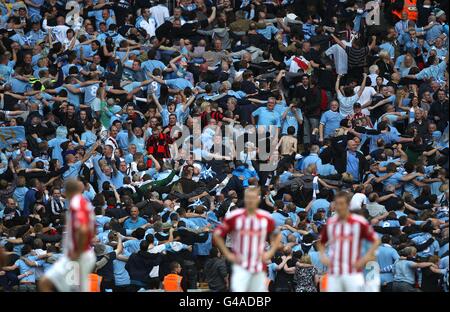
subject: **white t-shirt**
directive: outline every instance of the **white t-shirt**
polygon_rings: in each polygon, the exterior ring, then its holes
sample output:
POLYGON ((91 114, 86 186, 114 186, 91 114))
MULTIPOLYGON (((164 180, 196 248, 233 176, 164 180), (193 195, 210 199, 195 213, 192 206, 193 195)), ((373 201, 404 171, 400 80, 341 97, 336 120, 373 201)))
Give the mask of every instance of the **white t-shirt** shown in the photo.
MULTIPOLYGON (((376 80, 379 75, 377 74, 369 74, 368 76, 371 80, 371 85, 372 87, 376 86, 376 80)), ((386 85, 389 81, 387 79, 383 78, 383 85, 386 85)))
POLYGON ((90 104, 92 112, 92 116, 95 118, 96 117, 95 112, 97 112, 101 111, 101 101, 100 99, 96 97, 90 104))
POLYGON ((342 117, 345 118, 349 115, 353 114, 353 106, 359 99, 358 93, 350 97, 346 97, 339 92, 338 95, 339 107, 339 111, 342 117))
POLYGON ((139 26, 145 30, 150 37, 151 37, 155 36, 156 26, 156 21, 152 18, 150 18, 148 22, 144 19, 140 22, 139 26))
POLYGON ((362 207, 362 205, 366 205, 368 201, 367 197, 365 194, 361 193, 355 193, 352 198, 350 204, 350 209, 351 211, 356 210, 360 210, 362 207))
MULTIPOLYGON (((348 71, 348 57, 346 52, 340 45, 336 44, 332 45, 329 49, 324 52, 328 56, 333 56, 334 64, 335 62, 336 73, 342 75, 346 75, 348 71)), ((347 46, 351 46, 351 43, 349 43, 345 41, 342 42, 347 46)))
MULTIPOLYGON (((377 94, 376 90, 372 87, 370 86, 366 86, 357 102, 361 104, 362 105, 366 104, 373 96, 377 94)), ((363 108, 362 111, 363 114, 370 116, 370 112, 367 108, 363 108)), ((355 94, 359 92, 360 86, 358 86, 354 88, 354 90, 355 94)))
POLYGON ((67 31, 71 28, 65 25, 49 26, 47 24, 47 19, 44 19, 43 21, 42 28, 47 31, 51 31, 51 32, 55 37, 58 42, 63 43, 67 41, 67 31))
POLYGON ((157 28, 170 18, 170 16, 168 8, 166 6, 157 4, 156 6, 150 8, 151 16, 151 17, 155 19, 156 23, 156 28, 157 28))

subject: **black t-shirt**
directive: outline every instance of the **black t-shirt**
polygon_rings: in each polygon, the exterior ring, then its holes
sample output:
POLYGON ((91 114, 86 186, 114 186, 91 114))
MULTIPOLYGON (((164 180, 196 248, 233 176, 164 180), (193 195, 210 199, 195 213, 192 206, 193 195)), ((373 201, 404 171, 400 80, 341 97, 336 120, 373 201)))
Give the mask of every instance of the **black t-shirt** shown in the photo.
MULTIPOLYGON (((382 202, 380 202, 380 204, 385 206, 386 210, 389 212, 400 208, 399 206, 399 202, 400 198, 396 197, 392 197, 382 202)), ((384 196, 393 193, 391 192, 386 192, 381 195, 382 196, 384 196)))
POLYGON ((4 97, 4 108, 2 108, 6 111, 14 111, 16 110, 15 107, 18 103, 18 100, 15 98, 7 94, 5 94, 4 97))
MULTIPOLYGON (((331 71, 324 69, 320 69, 320 68, 315 70, 318 76, 318 85, 323 89, 328 91, 332 91, 335 84, 335 76, 331 74, 331 71)), ((330 100, 329 98, 328 101, 330 100)))
POLYGON ((247 94, 253 94, 257 92, 257 90, 256 85, 252 82, 247 80, 243 80, 241 84, 241 90, 247 94))
MULTIPOLYGON (((124 15, 128 13, 129 13, 131 6, 131 0, 118 0, 113 8, 117 19, 119 17, 118 15, 122 14, 124 15)), ((120 19, 123 20, 123 17, 120 19)))
POLYGON ((320 56, 319 52, 314 49, 310 49, 310 51, 308 52, 303 52, 303 56, 306 60, 310 61, 314 61, 315 63, 320 64, 321 63, 320 56))
POLYGON ((245 126, 252 123, 252 121, 251 116, 254 111, 260 107, 259 105, 251 103, 248 101, 242 101, 239 105, 239 120, 242 126, 245 126))
MULTIPOLYGON (((371 111, 371 117, 375 120, 376 120, 382 116, 386 111, 385 109, 388 104, 392 104, 388 102, 389 103, 387 103, 376 108, 371 111)), ((378 95, 376 96, 374 96, 372 100, 373 100, 373 105, 374 105, 381 101, 385 99, 385 97, 378 95)))
POLYGON ((142 217, 146 217, 148 218, 152 216, 156 213, 157 213, 161 212, 164 208, 165 207, 158 202, 154 201, 149 201, 144 207, 140 208, 140 216, 142 217))
POLYGON ((128 215, 127 211, 119 207, 115 207, 113 208, 109 208, 105 210, 105 216, 112 218, 119 219, 124 217, 128 215))
POLYGON ((306 89, 303 85, 299 85, 301 86, 296 87, 294 93, 293 98, 298 99, 298 103, 301 109, 302 108, 303 109, 308 103, 308 99, 309 99, 311 94, 311 90, 308 86, 306 89))
POLYGON ((179 183, 181 184, 183 192, 184 193, 186 194, 191 193, 201 186, 201 183, 196 182, 191 179, 187 179, 183 177, 184 178, 180 178, 179 183))
POLYGON ((248 34, 248 41, 251 47, 252 46, 258 47, 262 49, 266 48, 268 41, 263 35, 259 34, 248 34))
POLYGON ((14 265, 15 262, 20 259, 20 256, 18 254, 14 253, 9 255, 6 258, 6 265, 9 266, 14 265))
MULTIPOLYGON (((274 287, 275 289, 284 290, 290 290, 292 286, 293 276, 295 275, 286 273, 283 269, 279 271, 278 270, 274 283, 274 287)), ((295 259, 291 259, 286 262, 288 268, 290 268, 295 267, 296 263, 295 259)))
POLYGON ((440 286, 441 279, 442 275, 438 273, 432 272, 430 268, 425 268, 421 270, 422 274, 422 282, 421 287, 422 291, 427 292, 440 292, 443 290, 440 286))
POLYGON ((114 273, 113 262, 116 258, 116 253, 117 252, 113 251, 101 256, 97 257, 97 262, 101 260, 103 259, 101 258, 107 257, 108 261, 106 265, 101 268, 97 270, 97 275, 102 276, 105 281, 114 281, 114 273))
POLYGON ((366 66, 367 60, 367 56, 369 53, 369 49, 367 46, 362 48, 346 47, 346 52, 348 56, 348 67, 351 68, 357 68, 366 66))

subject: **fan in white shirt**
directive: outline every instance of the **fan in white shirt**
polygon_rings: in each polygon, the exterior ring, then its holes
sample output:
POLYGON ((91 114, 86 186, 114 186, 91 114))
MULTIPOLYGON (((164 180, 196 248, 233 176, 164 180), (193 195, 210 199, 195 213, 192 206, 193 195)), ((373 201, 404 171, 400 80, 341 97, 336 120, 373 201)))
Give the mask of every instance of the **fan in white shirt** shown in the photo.
MULTIPOLYGON (((368 76, 371 80, 371 86, 374 87, 376 86, 376 82, 377 78, 379 75, 379 68, 377 65, 373 65, 369 67, 369 74, 368 76)), ((383 78, 383 85, 385 85, 389 82, 387 79, 383 78)))
POLYGON ((164 1, 162 0, 157 1, 160 2, 155 6, 150 8, 151 17, 155 20, 156 24, 156 28, 157 28, 170 18, 170 16, 168 8, 164 5, 163 6, 164 1))
MULTIPOLYGON (((377 94, 376 90, 371 86, 366 86, 357 102, 363 106, 369 102, 373 96, 377 94)), ((362 111, 365 115, 370 116, 370 112, 367 108, 363 108, 362 111)), ((360 86, 356 86, 354 89, 354 93, 358 93, 360 86)))
POLYGON ((55 39, 61 43, 64 43, 68 41, 67 34, 67 30, 71 29, 70 28, 70 27, 65 25, 65 20, 63 16, 59 16, 57 19, 57 25, 55 26, 48 26, 48 23, 46 18, 44 19, 42 24, 42 28, 47 31, 50 31, 55 38, 55 39))
POLYGON ((142 19, 139 24, 139 27, 145 30, 148 36, 151 37, 155 36, 156 26, 156 21, 150 16, 150 12, 149 9, 145 8, 147 9, 143 9, 142 14, 142 19))
POLYGON ((363 188, 362 186, 358 186, 355 191, 355 193, 352 198, 350 204, 350 211, 360 210, 364 208, 367 204, 368 203, 368 199, 366 195, 363 192, 363 188))

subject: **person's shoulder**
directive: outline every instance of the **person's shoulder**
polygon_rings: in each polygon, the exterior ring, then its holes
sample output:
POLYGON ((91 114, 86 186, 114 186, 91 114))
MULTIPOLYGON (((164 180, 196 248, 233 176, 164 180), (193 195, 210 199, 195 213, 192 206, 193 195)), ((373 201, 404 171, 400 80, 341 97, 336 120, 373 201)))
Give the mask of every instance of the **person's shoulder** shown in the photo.
POLYGON ((334 215, 330 217, 327 220, 326 225, 334 224, 339 221, 338 220, 338 219, 337 215, 334 215))
POLYGON ((235 218, 244 214, 245 214, 245 209, 243 208, 240 208, 236 209, 230 212, 226 218, 229 219, 235 218))
POLYGON ((77 194, 72 198, 70 202, 70 206, 74 209, 85 209, 89 208, 89 206, 90 202, 81 194, 77 194))

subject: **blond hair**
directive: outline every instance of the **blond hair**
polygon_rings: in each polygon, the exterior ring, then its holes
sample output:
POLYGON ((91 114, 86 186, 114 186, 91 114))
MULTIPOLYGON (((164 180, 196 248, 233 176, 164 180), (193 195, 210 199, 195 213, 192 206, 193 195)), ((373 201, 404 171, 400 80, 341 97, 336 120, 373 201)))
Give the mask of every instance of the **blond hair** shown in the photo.
POLYGON ((382 60, 383 59, 385 58, 390 59, 390 55, 388 51, 387 50, 383 50, 379 52, 379 56, 382 60))
POLYGON ((299 261, 300 261, 300 263, 308 264, 312 264, 311 257, 307 254, 306 254, 302 256, 299 261))
POLYGON ((206 110, 209 106, 210 108, 210 103, 206 101, 205 101, 201 103, 200 108, 201 112, 207 111, 206 110))

